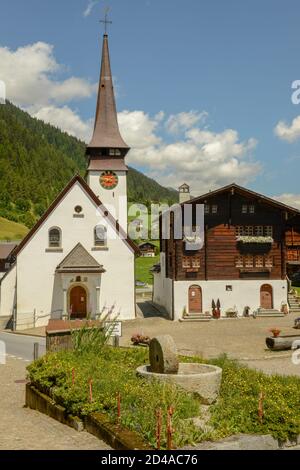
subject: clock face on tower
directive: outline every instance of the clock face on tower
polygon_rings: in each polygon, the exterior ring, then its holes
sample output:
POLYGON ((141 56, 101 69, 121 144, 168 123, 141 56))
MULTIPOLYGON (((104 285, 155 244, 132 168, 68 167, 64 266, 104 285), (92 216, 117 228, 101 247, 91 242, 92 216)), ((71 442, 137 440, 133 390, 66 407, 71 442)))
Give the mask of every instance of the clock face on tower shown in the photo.
POLYGON ((100 183, 103 189, 112 190, 116 188, 118 184, 118 176, 112 171, 106 171, 102 173, 100 177, 100 183))

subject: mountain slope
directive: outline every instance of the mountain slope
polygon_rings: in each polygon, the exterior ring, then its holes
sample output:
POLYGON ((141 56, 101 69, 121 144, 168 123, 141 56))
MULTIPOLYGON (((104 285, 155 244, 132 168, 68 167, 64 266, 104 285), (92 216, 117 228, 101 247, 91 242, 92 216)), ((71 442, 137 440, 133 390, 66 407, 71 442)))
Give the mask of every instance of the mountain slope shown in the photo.
MULTIPOLYGON (((84 174, 86 166, 85 149, 84 143, 52 126, 33 118, 27 113, 8 103, 0 106, 0 216, 25 225, 31 227, 75 173, 84 174)), ((171 203, 176 202, 178 197, 176 191, 165 188, 136 170, 130 168, 128 178, 128 191, 129 201, 147 203, 151 201, 167 202, 171 203)))
POLYGON ((28 232, 28 228, 21 224, 14 222, 8 220, 1 217, 0 218, 0 241, 3 240, 11 241, 12 240, 19 240, 23 238, 28 232))

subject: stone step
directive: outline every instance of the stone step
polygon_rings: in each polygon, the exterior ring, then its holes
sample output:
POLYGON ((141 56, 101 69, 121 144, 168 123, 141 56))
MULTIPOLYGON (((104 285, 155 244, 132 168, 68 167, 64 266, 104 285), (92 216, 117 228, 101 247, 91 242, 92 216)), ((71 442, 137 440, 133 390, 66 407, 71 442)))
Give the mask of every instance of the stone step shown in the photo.
POLYGON ((182 322, 207 322, 211 320, 213 316, 209 316, 201 314, 187 314, 181 319, 179 320, 182 322))
POLYGON ((284 317, 285 315, 285 314, 275 309, 259 309, 257 312, 257 317, 284 317))

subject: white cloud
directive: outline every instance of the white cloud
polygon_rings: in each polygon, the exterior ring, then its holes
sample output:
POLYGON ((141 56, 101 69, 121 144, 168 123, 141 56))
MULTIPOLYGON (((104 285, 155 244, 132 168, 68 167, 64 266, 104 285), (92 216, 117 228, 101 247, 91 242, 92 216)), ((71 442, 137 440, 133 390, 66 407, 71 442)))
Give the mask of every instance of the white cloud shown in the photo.
POLYGON ((88 4, 84 12, 83 11, 83 16, 86 17, 91 16, 89 15, 93 12, 92 11, 97 4, 98 2, 99 4, 99 0, 89 0, 88 4))
MULTIPOLYGON (((230 129, 217 133, 195 127, 187 130, 182 138, 171 143, 164 142, 159 133, 164 129, 169 120, 168 116, 163 119, 160 114, 152 118, 142 111, 125 111, 119 114, 120 127, 125 140, 133 148, 128 155, 128 163, 134 166, 142 167, 147 173, 165 186, 178 187, 185 181, 190 184, 193 194, 199 194, 234 181, 241 184, 245 184, 255 177, 261 169, 260 163, 252 160, 252 153, 257 143, 255 139, 250 139, 245 142, 241 142, 237 131, 230 129)), ((177 122, 181 117, 177 121, 177 116, 172 116, 172 121, 177 122)))
POLYGON ((209 114, 206 112, 199 113, 195 111, 191 111, 189 112, 182 112, 176 115, 172 115, 167 119, 166 123, 166 127, 168 131, 172 134, 178 134, 183 132, 191 128, 202 120, 203 123, 209 114))
POLYGON ((83 121, 78 114, 71 109, 67 106, 59 107, 50 106, 46 107, 42 107, 39 111, 30 113, 35 117, 43 121, 61 129, 69 134, 74 136, 86 142, 87 142, 91 139, 92 129, 92 120, 88 121, 83 121))
MULTIPOLYGON (((260 164, 252 159, 252 153, 257 142, 253 139, 241 142, 237 130, 227 129, 222 132, 216 132, 202 127, 207 117, 207 113, 195 110, 166 116, 162 110, 152 117, 141 110, 119 112, 119 124, 125 140, 132 148, 128 156, 128 163, 141 168, 162 184, 176 188, 185 181, 191 185, 192 193, 196 195, 233 181, 244 184, 256 176, 261 169, 260 164), (168 140, 163 139, 167 129, 169 133, 168 140)), ((7 84, 7 98, 29 112, 34 116, 88 142, 91 136, 93 127, 93 118, 84 120, 76 110, 72 109, 71 103, 75 100, 88 98, 94 93, 97 87, 83 78, 71 76, 59 80, 59 74, 66 73, 66 68, 55 59, 53 46, 42 42, 18 48, 14 51, 0 46, 0 79, 7 84)))
POLYGON ((295 141, 300 138, 300 116, 298 116, 292 121, 291 125, 289 125, 283 121, 279 121, 275 128, 274 132, 279 138, 288 142, 291 143, 295 141))
POLYGON ((283 194, 278 196, 274 196, 273 199, 274 199, 292 207, 297 208, 295 209, 300 209, 300 194, 297 194, 285 193, 283 194))
POLYGON ((38 107, 46 106, 51 104, 68 102, 89 97, 95 92, 95 84, 91 84, 87 80, 75 77, 71 77, 59 80, 58 75, 65 71, 63 66, 57 62, 54 56, 52 45, 42 42, 38 42, 33 44, 19 48, 14 51, 4 47, 0 47, 0 61, 1 65, 0 74, 0 79, 6 83, 7 95, 7 99, 24 108, 34 105, 38 107))

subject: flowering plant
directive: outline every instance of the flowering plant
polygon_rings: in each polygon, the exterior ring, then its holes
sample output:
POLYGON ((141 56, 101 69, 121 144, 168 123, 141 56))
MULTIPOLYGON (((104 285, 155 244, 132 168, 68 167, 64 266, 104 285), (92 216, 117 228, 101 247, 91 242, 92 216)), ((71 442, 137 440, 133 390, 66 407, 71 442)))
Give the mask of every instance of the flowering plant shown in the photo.
POLYGON ((238 236, 237 239, 238 242, 245 243, 265 243, 269 244, 273 243, 274 239, 270 236, 238 236))
POLYGON ((279 336, 281 332, 282 331, 277 328, 273 328, 271 329, 270 330, 270 331, 273 335, 275 338, 279 336))
POLYGON ((137 333, 132 336, 131 341, 134 345, 144 344, 145 345, 149 345, 150 341, 150 337, 142 334, 137 333))

